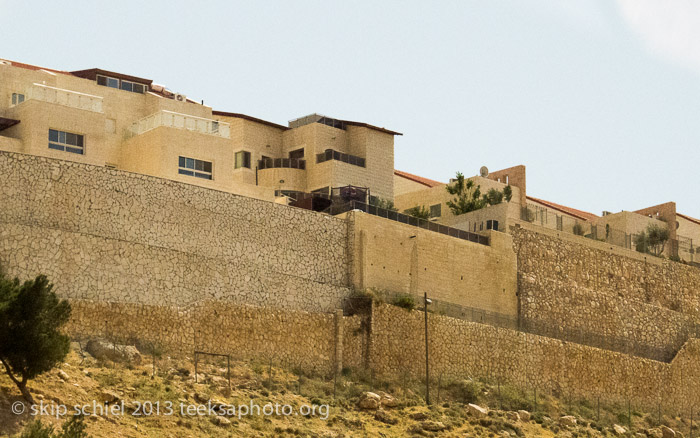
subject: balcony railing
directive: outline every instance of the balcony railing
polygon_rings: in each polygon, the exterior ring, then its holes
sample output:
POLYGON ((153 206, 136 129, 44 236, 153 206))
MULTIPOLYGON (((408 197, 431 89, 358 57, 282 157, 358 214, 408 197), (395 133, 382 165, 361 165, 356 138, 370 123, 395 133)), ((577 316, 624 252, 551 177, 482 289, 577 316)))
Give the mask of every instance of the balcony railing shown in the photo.
POLYGON ((324 153, 317 154, 317 163, 320 163, 331 160, 335 160, 340 161, 361 167, 365 167, 365 158, 358 157, 353 155, 343 153, 330 149, 326 149, 324 153))
POLYGON ((258 169, 261 170, 265 169, 282 168, 300 169, 304 170, 306 167, 306 162, 304 159, 286 158, 267 158, 258 161, 258 169))
POLYGON ((128 131, 131 136, 139 135, 161 126, 181 129, 224 138, 230 138, 230 124, 223 122, 164 110, 141 119, 133 123, 128 131))
POLYGON ((34 83, 29 89, 27 93, 26 100, 35 100, 99 113, 103 113, 102 104, 103 98, 99 96, 91 95, 74 91, 47 86, 42 84, 34 83))

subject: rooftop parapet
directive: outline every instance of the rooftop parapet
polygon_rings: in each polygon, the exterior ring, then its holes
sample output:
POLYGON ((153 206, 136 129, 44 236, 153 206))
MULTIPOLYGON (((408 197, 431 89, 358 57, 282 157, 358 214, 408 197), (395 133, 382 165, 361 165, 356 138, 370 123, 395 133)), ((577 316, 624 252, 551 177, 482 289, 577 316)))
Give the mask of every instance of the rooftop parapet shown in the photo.
POLYGON ((128 137, 139 135, 161 126, 192 131, 224 138, 230 138, 230 125, 225 122, 188 115, 165 110, 161 111, 143 118, 133 123, 128 130, 128 137))
POLYGON ((34 100, 61 105, 65 106, 94 112, 103 113, 102 105, 103 99, 102 97, 64 89, 58 88, 36 83, 34 83, 27 91, 26 100, 34 100))

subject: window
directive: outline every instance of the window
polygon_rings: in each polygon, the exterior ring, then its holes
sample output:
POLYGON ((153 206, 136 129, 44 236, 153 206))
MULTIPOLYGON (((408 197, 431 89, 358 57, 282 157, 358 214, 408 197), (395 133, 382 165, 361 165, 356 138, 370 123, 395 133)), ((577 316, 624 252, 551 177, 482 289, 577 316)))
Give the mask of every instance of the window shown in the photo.
POLYGON ((212 180, 212 162, 179 156, 179 168, 178 173, 184 175, 192 176, 204 179, 212 180))
POLYGON ((97 77, 97 84, 113 88, 119 88, 119 79, 99 75, 97 77))
POLYGON ((144 91, 145 86, 143 84, 122 80, 120 89, 124 90, 143 94, 145 90, 144 91))
POLYGON ((441 217, 441 204, 438 204, 430 206, 430 217, 441 217))
POLYGON ((235 153, 235 169, 242 168, 246 168, 251 169, 251 153, 247 151, 240 151, 235 153))
POLYGON ((48 147, 51 149, 68 152, 79 154, 84 154, 84 135, 75 134, 57 130, 49 129, 49 142, 48 147))
POLYGON ((299 149, 292 151, 289 152, 289 158, 292 159, 303 159, 304 157, 304 149, 302 148, 300 149, 299 149))
POLYGON ((487 220, 486 226, 487 230, 491 230, 498 231, 499 224, 497 220, 487 220))
POLYGON ((212 121, 211 124, 211 133, 218 133, 219 131, 219 122, 217 121, 212 121))
POLYGON ((109 77, 100 75, 97 75, 97 84, 109 87, 142 94, 147 91, 147 86, 143 84, 125 80, 120 80, 116 78, 109 77))
POLYGON ((25 98, 24 94, 16 93, 12 93, 12 105, 17 105, 23 102, 24 102, 25 98))

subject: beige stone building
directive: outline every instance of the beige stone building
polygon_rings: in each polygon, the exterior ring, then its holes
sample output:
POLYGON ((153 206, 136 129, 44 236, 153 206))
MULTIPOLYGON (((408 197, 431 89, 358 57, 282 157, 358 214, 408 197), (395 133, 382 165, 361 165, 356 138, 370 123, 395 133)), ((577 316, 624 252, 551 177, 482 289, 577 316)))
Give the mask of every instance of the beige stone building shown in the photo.
POLYGON ((525 221, 553 230, 576 234, 633 249, 635 237, 651 223, 669 226, 671 241, 663 254, 680 257, 684 261, 699 262, 700 220, 676 212, 675 203, 668 203, 633 212, 607 213, 600 216, 530 196, 526 189, 526 168, 522 165, 470 177, 484 194, 491 188, 501 191, 509 185, 513 193, 511 201, 458 216, 453 215, 446 203, 454 197, 446 191, 447 184, 394 169, 394 137, 400 133, 372 125, 313 114, 290 121, 287 126, 238 113, 215 110, 144 78, 97 69, 66 72, 0 59, 0 150, 73 161, 154 176, 265 200, 287 203, 305 193, 328 195, 335 188, 353 186, 361 188, 360 199, 369 202, 380 199, 394 202, 399 211, 421 206, 429 210, 432 222, 477 233, 488 230, 507 231, 511 225, 525 221))
POLYGON ((363 123, 329 118, 315 114, 294 120, 285 126, 241 114, 215 110, 144 78, 102 70, 97 68, 70 72, 49 69, 0 59, 0 150, 30 154, 120 169, 272 201, 276 195, 300 192, 328 192, 331 188, 352 185, 368 189, 370 196, 393 200, 394 136, 400 133, 363 123))
POLYGON ((526 167, 521 165, 493 172, 487 171, 480 175, 469 177, 480 189, 482 194, 492 188, 502 191, 507 184, 511 186, 513 195, 510 202, 505 202, 457 216, 453 215, 446 203, 455 197, 446 191, 447 184, 396 170, 394 179, 396 207, 402 212, 415 207, 424 207, 430 211, 431 221, 464 230, 479 233, 489 230, 508 232, 511 225, 526 222, 551 230, 574 234, 591 239, 601 241, 632 250, 636 250, 636 238, 652 224, 669 229, 669 240, 662 251, 665 257, 677 257, 686 262, 700 263, 700 220, 677 212, 675 203, 671 202, 631 212, 625 211, 614 213, 605 211, 601 216, 553 202, 529 196, 526 191, 526 167))

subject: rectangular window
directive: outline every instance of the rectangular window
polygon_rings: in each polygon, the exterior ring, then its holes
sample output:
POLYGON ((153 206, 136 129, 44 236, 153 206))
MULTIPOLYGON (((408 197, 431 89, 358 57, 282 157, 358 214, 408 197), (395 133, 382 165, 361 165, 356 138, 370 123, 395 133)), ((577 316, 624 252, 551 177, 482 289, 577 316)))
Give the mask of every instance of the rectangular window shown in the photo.
POLYGON ((132 92, 144 94, 147 90, 147 86, 143 84, 138 83, 100 75, 97 75, 97 84, 100 85, 132 92))
POLYGON ((204 179, 212 180, 212 162, 179 156, 179 166, 178 173, 184 175, 192 176, 204 179))
POLYGON ((441 204, 438 204, 430 206, 430 217, 441 217, 441 204))
POLYGON ((121 84, 120 88, 123 90, 139 93, 143 94, 145 91, 145 86, 142 84, 128 81, 124 80, 121 80, 121 84))
POLYGON ((304 149, 302 148, 300 149, 299 149, 292 151, 289 152, 289 158, 292 159, 303 159, 304 157, 304 149))
POLYGON ((24 102, 25 98, 24 94, 16 93, 12 93, 12 105, 17 105, 23 102, 24 102))
POLYGON ((100 85, 109 87, 114 88, 119 88, 119 79, 99 75, 97 77, 97 84, 100 85))
POLYGON ((240 151, 235 153, 235 169, 242 168, 251 168, 251 153, 247 151, 240 151))
POLYGON ((79 154, 84 154, 84 135, 75 134, 57 130, 49 129, 49 140, 48 147, 51 149, 68 152, 79 154))

